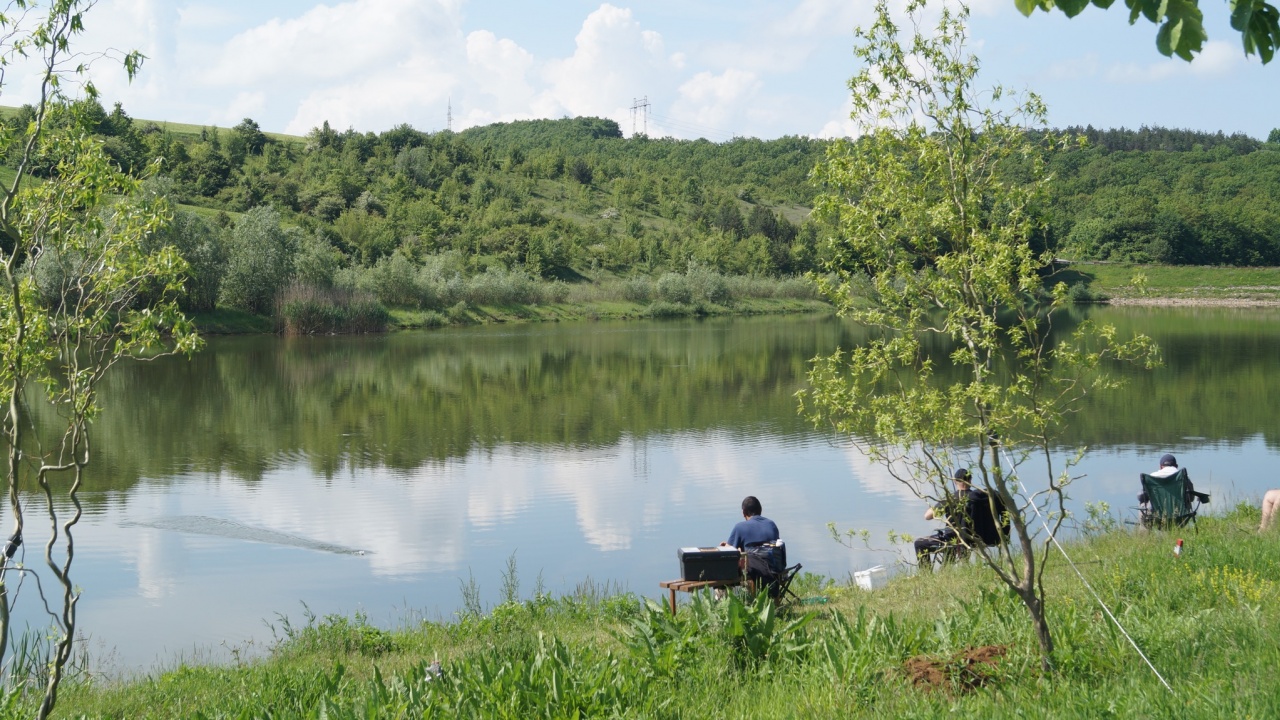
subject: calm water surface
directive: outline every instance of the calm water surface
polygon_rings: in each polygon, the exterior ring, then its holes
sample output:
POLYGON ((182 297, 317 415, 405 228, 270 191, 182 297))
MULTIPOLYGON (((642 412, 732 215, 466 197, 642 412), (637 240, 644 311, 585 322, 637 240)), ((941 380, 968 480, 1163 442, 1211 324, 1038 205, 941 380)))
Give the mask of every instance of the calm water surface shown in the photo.
MULTIPOLYGON (((550 593, 568 593, 587 578, 656 598, 658 581, 677 576, 676 547, 720 542, 738 517, 739 499, 754 493, 783 531, 792 561, 833 578, 903 557, 883 539, 889 529, 916 534, 931 531, 921 502, 839 439, 812 429, 797 414, 795 399, 810 357, 861 341, 859 329, 833 319, 785 317, 663 323, 542 325, 335 338, 213 338, 198 358, 119 366, 107 386, 73 573, 83 593, 79 620, 95 660, 117 670, 145 669, 264 648, 281 616, 362 612, 378 625, 393 626, 412 618, 449 619, 461 607, 461 585, 474 577, 486 605, 498 601, 508 560, 514 556, 525 598, 539 580, 550 593), (871 529, 878 550, 849 550, 831 540, 826 524, 871 529)), ((1260 496, 1280 458, 1274 409, 1280 402, 1280 312, 1265 310, 1108 308, 1091 315, 1153 336, 1163 347, 1167 365, 1080 412, 1067 439, 1091 448, 1071 492, 1074 506, 1103 499, 1128 518, 1139 471, 1152 468, 1161 452, 1175 452, 1216 506, 1260 496)), ((37 565, 37 550, 27 550, 27 565, 37 565)))

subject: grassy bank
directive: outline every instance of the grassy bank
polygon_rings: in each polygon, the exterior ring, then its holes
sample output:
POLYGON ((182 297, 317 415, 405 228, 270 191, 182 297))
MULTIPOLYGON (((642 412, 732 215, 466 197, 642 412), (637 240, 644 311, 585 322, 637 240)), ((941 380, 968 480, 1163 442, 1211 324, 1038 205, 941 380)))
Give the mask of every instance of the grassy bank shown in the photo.
MULTIPOLYGON (((493 271, 469 278, 446 274, 417 276, 375 271, 351 281, 354 292, 322 291, 292 285, 277 304, 279 320, 247 313, 221 310, 214 313, 197 314, 194 319, 201 331, 212 334, 271 332, 279 328, 322 327, 314 322, 303 322, 290 298, 319 296, 373 299, 390 309, 381 319, 387 329, 408 329, 481 324, 616 319, 663 318, 830 312, 830 305, 817 298, 814 284, 802 278, 780 279, 722 275, 696 267, 684 274, 668 273, 658 277, 603 277, 590 282, 571 283, 535 279, 518 272, 493 271)), ((370 313, 343 313, 351 303, 328 303, 326 316, 367 317, 370 313)), ((329 323, 322 332, 366 332, 372 329, 367 322, 338 328, 329 323)))
MULTIPOLYGON (((523 279, 514 274, 445 281, 449 288, 415 287, 412 281, 371 284, 366 291, 385 298, 422 296, 412 303, 383 302, 389 309, 388 329, 414 329, 477 324, 830 312, 830 304, 816 297, 813 287, 803 279, 775 279, 726 276, 706 272, 713 282, 710 288, 686 281, 691 276, 670 274, 664 278, 606 278, 579 284, 523 279)), ((1243 268, 1141 265, 1118 263, 1072 263, 1058 270, 1051 280, 1067 282, 1077 302, 1193 304, 1280 305, 1280 268, 1243 268)), ((203 332, 214 334, 274 332, 281 324, 270 318, 237 311, 221 310, 197 315, 194 320, 203 332)))
POLYGON ((1056 279, 1066 282, 1073 287, 1074 297, 1084 300, 1123 302, 1171 303, 1280 304, 1280 267, 1246 268, 1237 267, 1138 265, 1126 263, 1080 263, 1072 263, 1058 273, 1056 279), (1135 284, 1134 279, 1139 277, 1145 280, 1135 284))
MULTIPOLYGON (((827 604, 801 604, 779 614, 746 598, 717 602, 697 597, 672 620, 657 604, 589 587, 557 600, 537 592, 522 601, 513 567, 506 579, 504 603, 483 614, 474 595, 463 597, 465 609, 454 623, 419 623, 391 633, 369 626, 361 618, 321 617, 302 627, 284 626, 269 659, 228 667, 188 666, 122 684, 72 684, 64 694, 59 713, 63 717, 403 717, 635 717, 639 718, 840 717, 1268 718, 1280 716, 1280 687, 1273 678, 1280 654, 1280 534, 1257 535, 1257 509, 1243 506, 1178 533, 1187 543, 1181 558, 1172 555, 1173 535, 1113 527, 1068 546, 1082 572, 1171 686, 1166 688, 1110 622, 1074 573, 1057 557, 1046 578, 1058 651, 1056 674, 1042 675, 1030 626, 1020 605, 979 566, 951 567, 931 576, 901 575, 874 593, 806 578, 801 595, 825 597, 827 604), (437 659, 444 674, 437 678, 429 663, 437 659)), ((32 708, 19 701, 6 714, 21 717, 32 708)))

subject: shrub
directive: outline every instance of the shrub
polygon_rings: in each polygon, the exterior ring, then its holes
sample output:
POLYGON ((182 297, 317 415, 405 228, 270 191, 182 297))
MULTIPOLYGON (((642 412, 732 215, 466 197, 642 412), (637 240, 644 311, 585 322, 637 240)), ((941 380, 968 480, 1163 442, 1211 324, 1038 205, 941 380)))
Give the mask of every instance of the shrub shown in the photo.
POLYGON ((416 280, 417 270, 403 254, 397 252, 377 260, 371 272, 367 274, 361 288, 369 291, 383 303, 390 306, 400 306, 419 307, 423 305, 423 295, 416 280))
POLYGON ((471 304, 486 305, 535 304, 540 296, 537 282, 526 273, 519 271, 508 271, 491 267, 482 274, 471 279, 467 284, 466 298, 471 304))
POLYGON ((464 322, 469 320, 470 309, 468 305, 465 301, 459 301, 447 310, 446 314, 451 322, 464 322))
POLYGON ((622 286, 622 297, 629 301, 641 304, 646 304, 650 302, 654 294, 654 285, 651 279, 643 277, 634 277, 626 280, 622 286))
POLYGON ((344 257, 343 253, 319 233, 301 241, 295 260, 295 277, 298 282, 318 287, 329 287, 335 285, 344 257))
POLYGON ((544 304, 565 302, 568 298, 570 289, 568 284, 562 281, 552 281, 541 284, 541 295, 540 302, 544 304))
POLYGON ((238 220, 229 235, 227 264, 220 288, 220 304, 264 315, 274 307, 276 297, 284 288, 293 271, 293 261, 298 243, 296 230, 289 231, 281 227, 279 213, 268 205, 252 209, 238 220))
POLYGON ((185 210, 176 210, 173 220, 160 234, 160 241, 175 247, 189 266, 188 276, 184 286, 185 296, 180 302, 185 311, 210 311, 216 307, 223 275, 226 269, 227 259, 226 250, 218 232, 199 216, 185 210))
POLYGON ((686 274, 687 281, 691 294, 694 298, 721 305, 731 302, 731 297, 728 284, 723 275, 708 267, 698 264, 691 263, 686 274))
POLYGON ((1104 301, 1108 299, 1105 294, 1091 290, 1088 286, 1082 284, 1078 284, 1071 287, 1068 294, 1069 298, 1073 303, 1078 304, 1097 302, 1104 301))
POLYGON ((674 273, 666 273, 660 277, 656 284, 656 294, 659 300, 666 303, 687 304, 691 303, 693 298, 692 291, 686 276, 674 273))

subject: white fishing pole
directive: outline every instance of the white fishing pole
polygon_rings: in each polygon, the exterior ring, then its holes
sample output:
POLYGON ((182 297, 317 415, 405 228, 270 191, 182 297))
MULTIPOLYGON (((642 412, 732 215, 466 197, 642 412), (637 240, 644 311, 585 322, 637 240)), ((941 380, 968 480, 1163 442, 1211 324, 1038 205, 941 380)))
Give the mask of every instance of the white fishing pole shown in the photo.
POLYGON ((1163 685, 1172 693, 1173 689, 1127 631, 1090 584, 1055 536, 1052 528, 1036 504, 1033 496, 1022 483, 1016 471, 1016 467, 1002 447, 1000 449, 1009 465, 1011 474, 1014 478, 1023 495, 1028 498, 1029 504, 1042 523, 1050 539, 1106 614, 1163 685))

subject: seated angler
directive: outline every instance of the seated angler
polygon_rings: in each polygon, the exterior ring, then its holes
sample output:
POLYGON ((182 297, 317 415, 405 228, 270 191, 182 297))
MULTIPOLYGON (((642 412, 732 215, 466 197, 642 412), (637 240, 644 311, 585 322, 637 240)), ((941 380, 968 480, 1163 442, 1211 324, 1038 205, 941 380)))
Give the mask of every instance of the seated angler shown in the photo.
POLYGON ((727 541, 720 546, 733 546, 743 552, 744 569, 749 579, 773 582, 775 572, 770 563, 771 558, 767 554, 753 553, 752 549, 779 541, 780 535, 777 525, 771 520, 762 516, 762 505, 755 496, 748 496, 741 502, 741 508, 744 519, 733 527, 727 541))
POLYGON ((748 496, 741 502, 741 508, 744 520, 736 524, 731 531, 728 541, 720 544, 724 546, 732 546, 744 551, 749 547, 756 546, 771 542, 776 542, 780 537, 778 528, 774 522, 762 516, 762 506, 759 500, 753 496, 748 496))
POLYGON ((950 549, 960 553, 975 542, 991 546, 1000 544, 1007 535, 1009 528, 1008 520, 1004 515, 1004 505, 997 497, 972 486, 970 472, 963 467, 954 472, 956 495, 947 501, 927 510, 924 517, 928 521, 940 516, 945 518, 947 526, 926 537, 918 538, 913 542, 919 569, 931 569, 935 555, 950 549))
MULTIPOLYGON (((1168 478, 1182 471, 1174 455, 1166 453, 1160 459, 1158 469, 1150 474, 1151 477, 1160 478, 1168 478)), ((1188 474, 1184 474, 1184 494, 1188 503, 1192 502, 1197 494, 1188 474)), ((1138 494, 1138 500, 1141 506, 1149 506, 1149 497, 1145 491, 1138 494)))

